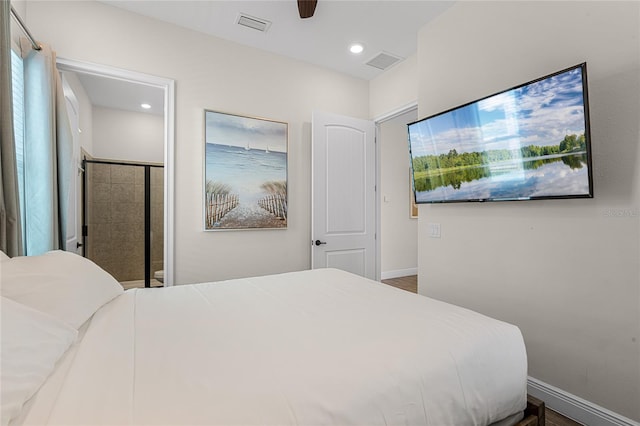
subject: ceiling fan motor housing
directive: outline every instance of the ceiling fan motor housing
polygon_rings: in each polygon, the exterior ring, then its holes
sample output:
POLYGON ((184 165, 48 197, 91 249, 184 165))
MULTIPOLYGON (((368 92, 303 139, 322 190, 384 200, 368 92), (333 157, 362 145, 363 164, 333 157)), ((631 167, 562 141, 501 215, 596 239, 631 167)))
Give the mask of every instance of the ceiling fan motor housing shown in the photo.
POLYGON ((313 16, 317 5, 317 0, 298 0, 298 7, 300 18, 304 19, 309 18, 313 16))

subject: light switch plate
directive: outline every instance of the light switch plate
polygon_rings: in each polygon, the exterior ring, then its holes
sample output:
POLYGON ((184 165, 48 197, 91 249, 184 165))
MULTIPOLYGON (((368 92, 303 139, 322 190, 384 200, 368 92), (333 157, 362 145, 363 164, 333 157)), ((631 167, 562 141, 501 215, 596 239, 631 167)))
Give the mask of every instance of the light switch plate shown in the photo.
POLYGON ((441 236, 441 225, 438 223, 430 223, 428 224, 429 230, 429 237, 432 238, 440 238, 441 236))

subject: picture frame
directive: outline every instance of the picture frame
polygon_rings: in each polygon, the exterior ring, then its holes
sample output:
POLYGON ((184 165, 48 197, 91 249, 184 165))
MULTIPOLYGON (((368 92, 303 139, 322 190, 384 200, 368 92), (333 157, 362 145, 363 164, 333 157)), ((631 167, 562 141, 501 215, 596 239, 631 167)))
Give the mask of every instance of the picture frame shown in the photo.
POLYGON ((244 116, 204 109, 204 158, 203 207, 204 231, 267 229, 287 229, 288 191, 288 123, 268 119, 244 116))
POLYGON ((410 218, 413 219, 417 219, 418 217, 418 209, 417 205, 415 201, 415 195, 413 183, 413 178, 411 169, 409 169, 409 175, 410 205, 410 218))

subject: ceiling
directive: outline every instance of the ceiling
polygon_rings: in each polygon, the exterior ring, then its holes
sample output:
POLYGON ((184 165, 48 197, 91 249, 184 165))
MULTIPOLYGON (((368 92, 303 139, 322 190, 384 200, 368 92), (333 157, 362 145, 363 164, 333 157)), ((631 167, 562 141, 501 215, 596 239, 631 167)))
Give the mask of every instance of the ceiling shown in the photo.
POLYGON ((410 1, 392 0, 319 0, 313 17, 306 19, 299 18, 296 0, 214 0, 179 0, 103 0, 104 3, 217 37, 328 68, 360 78, 368 80, 380 75, 383 70, 364 64, 382 52, 404 59, 416 52, 418 30, 453 4, 452 0, 446 1, 414 0, 410 1), (267 31, 263 32, 236 24, 241 13, 272 22, 267 31), (364 47, 364 51, 356 56, 348 51, 349 45, 359 41, 364 47))
MULTIPOLYGON (((105 4, 125 9, 135 13, 178 25, 189 29, 331 69, 368 81, 386 71, 365 64, 382 52, 403 59, 417 52, 417 31, 452 5, 452 1, 410 0, 319 0, 314 16, 304 20, 299 18, 296 0, 179 0, 100 0, 105 4), (272 22, 267 31, 263 32, 237 25, 240 13, 272 22), (356 55, 349 52, 349 45, 355 41, 364 45, 364 52, 356 55)), ((119 80, 86 74, 77 74, 94 106, 163 115, 164 92, 160 89, 119 80), (140 107, 141 102, 151 104, 151 109, 145 110, 140 107)))
POLYGON ((164 113, 164 92, 161 88, 126 81, 113 78, 109 78, 92 74, 76 73, 77 76, 91 101, 92 105, 101 107, 153 114, 162 116, 164 113), (141 106, 142 102, 147 104, 151 107, 144 110, 141 106))

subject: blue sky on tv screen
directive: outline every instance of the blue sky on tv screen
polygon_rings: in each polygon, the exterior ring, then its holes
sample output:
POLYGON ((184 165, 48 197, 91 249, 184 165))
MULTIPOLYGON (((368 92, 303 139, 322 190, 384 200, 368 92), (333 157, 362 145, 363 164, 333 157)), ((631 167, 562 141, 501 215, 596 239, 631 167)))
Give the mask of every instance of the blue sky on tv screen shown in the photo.
POLYGON ((445 154, 454 148, 458 153, 467 152, 477 152, 500 149, 516 149, 530 145, 546 146, 551 145, 558 145, 567 134, 582 134, 585 130, 584 105, 582 83, 582 69, 579 67, 484 99, 439 115, 421 121, 410 126, 409 133, 413 157, 445 154))

